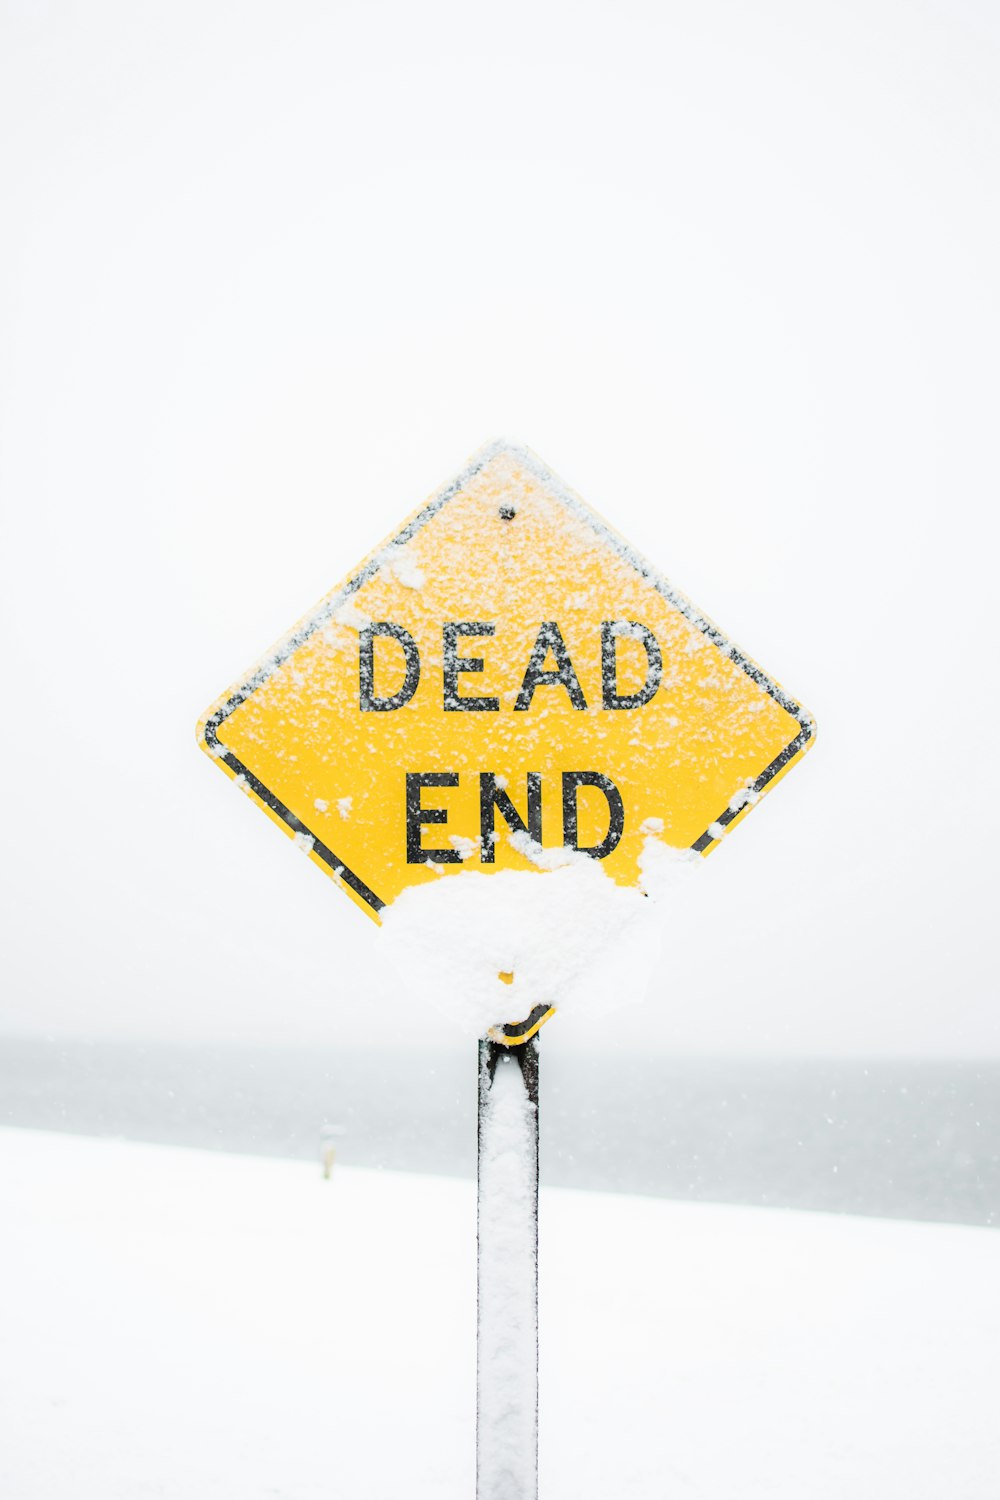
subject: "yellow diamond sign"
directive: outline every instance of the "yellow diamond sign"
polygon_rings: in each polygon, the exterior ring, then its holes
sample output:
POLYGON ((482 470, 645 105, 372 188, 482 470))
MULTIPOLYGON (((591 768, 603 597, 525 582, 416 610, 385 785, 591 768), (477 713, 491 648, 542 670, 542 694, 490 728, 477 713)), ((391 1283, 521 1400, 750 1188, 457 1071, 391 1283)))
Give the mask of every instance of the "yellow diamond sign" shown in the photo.
POLYGON ((635 885, 644 842, 652 833, 673 847, 707 853, 809 747, 815 730, 810 716, 530 452, 501 442, 484 450, 331 593, 239 683, 218 699, 198 727, 202 748, 372 917, 408 887, 463 871, 536 868, 545 851, 571 847, 590 853, 620 884, 635 885))

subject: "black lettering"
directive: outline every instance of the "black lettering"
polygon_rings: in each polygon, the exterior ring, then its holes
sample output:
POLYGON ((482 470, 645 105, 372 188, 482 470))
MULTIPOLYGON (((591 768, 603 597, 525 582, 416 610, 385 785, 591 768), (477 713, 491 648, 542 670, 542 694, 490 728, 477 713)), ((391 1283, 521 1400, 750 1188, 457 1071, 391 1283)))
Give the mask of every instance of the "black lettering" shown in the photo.
POLYGON ((662 677, 663 660, 659 645, 651 630, 638 622, 630 621, 604 621, 601 628, 601 649, 603 708, 612 710, 637 708, 650 701, 658 690, 662 677), (640 639, 645 649, 648 661, 646 679, 642 688, 634 693, 620 695, 617 691, 617 641, 623 634, 640 639))
POLYGON ((527 773, 527 823, 522 819, 504 788, 499 787, 495 773, 481 772, 480 780, 481 863, 495 863, 494 807, 501 814, 511 831, 527 833, 538 845, 542 842, 541 774, 531 772, 527 773))
POLYGON ((362 712, 384 712, 396 710, 406 705, 413 697, 419 684, 420 670, 419 652, 413 637, 402 627, 391 622, 374 622, 359 631, 359 674, 360 708, 362 712), (388 697, 377 697, 374 690, 374 640, 376 636, 393 638, 399 642, 403 650, 405 662, 405 677, 402 685, 396 693, 388 697))
POLYGON ((562 773, 562 790, 564 846, 576 850, 596 859, 604 859, 614 851, 622 836, 624 829, 624 808, 620 793, 611 779, 601 773, 588 771, 562 773), (609 805, 609 826, 607 835, 597 845, 581 849, 578 843, 577 789, 581 786, 591 786, 601 790, 609 805))
POLYGON ((535 643, 515 705, 515 711, 526 711, 530 706, 536 686, 562 684, 566 689, 574 709, 584 711, 587 706, 581 687, 557 622, 551 621, 542 624, 535 643), (556 670, 544 670, 544 663, 550 650, 556 662, 556 670))
POLYGON ((462 672, 482 672, 484 668, 484 659, 479 657, 461 657, 457 655, 457 645, 460 637, 485 637, 495 635, 495 627, 493 623, 464 621, 443 623, 443 706, 446 711, 499 711, 499 699, 495 697, 460 697, 458 691, 458 675, 462 672))
POLYGON ((432 787, 453 787, 459 784, 459 773, 445 772, 406 772, 406 839, 407 863, 457 863, 461 861, 461 854, 455 849, 424 849, 421 840, 422 824, 443 824, 447 822, 447 811, 441 808, 422 808, 421 803, 421 788, 425 786, 432 787))

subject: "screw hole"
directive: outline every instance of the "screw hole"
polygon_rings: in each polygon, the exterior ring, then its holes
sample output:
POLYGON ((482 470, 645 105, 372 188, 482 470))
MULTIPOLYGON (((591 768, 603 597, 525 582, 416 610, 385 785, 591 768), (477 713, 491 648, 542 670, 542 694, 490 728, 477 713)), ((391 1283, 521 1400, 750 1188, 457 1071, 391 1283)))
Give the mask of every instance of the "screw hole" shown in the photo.
POLYGON ((509 521, 513 519, 516 513, 515 507, 508 505, 501 505, 499 508, 500 517, 505 521, 509 521))

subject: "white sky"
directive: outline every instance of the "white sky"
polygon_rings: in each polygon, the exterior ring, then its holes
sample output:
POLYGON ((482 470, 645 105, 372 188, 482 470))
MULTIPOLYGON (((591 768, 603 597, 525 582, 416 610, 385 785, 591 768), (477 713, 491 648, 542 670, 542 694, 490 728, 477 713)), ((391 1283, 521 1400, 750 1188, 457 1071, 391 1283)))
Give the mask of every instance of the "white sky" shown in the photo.
POLYGON ((499 434, 528 443, 817 715, 818 747, 710 860, 669 941, 655 991, 613 1023, 620 1041, 673 1049, 979 1054, 1000 1052, 995 953, 997 670, 993 620, 997 488, 1000 21, 987 3, 722 4, 52 4, 0 4, 0 481, 3 505, 3 1031, 280 1041, 401 1040, 417 1022, 379 952, 379 932, 197 753, 193 723, 207 703, 481 443, 499 434))

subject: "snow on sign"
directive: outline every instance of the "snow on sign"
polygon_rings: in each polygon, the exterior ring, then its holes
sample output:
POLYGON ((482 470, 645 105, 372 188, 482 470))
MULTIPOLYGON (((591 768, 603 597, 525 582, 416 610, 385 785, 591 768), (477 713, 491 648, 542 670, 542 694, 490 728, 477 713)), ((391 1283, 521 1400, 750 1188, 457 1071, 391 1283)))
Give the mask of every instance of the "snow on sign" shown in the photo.
POLYGON ((708 853, 809 747, 814 731, 809 715, 528 451, 502 442, 484 449, 457 478, 426 503, 211 708, 198 728, 203 749, 374 918, 406 888, 471 868, 484 872, 537 867, 543 850, 569 848, 590 853, 619 884, 636 885, 644 842, 652 832, 671 847, 708 853))

